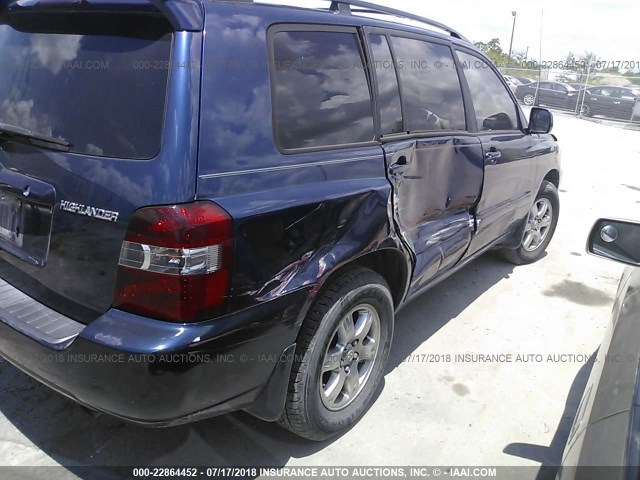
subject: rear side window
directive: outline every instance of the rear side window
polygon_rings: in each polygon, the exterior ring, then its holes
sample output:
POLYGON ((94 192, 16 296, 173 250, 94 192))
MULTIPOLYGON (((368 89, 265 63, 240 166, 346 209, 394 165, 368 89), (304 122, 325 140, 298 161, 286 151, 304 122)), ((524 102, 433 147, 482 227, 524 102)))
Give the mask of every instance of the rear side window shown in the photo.
POLYGON ((381 131, 382 135, 401 133, 404 131, 399 87, 394 62, 386 36, 375 34, 369 36, 372 51, 374 66, 374 70, 376 74, 378 90, 378 103, 380 112, 381 124, 381 131))
POLYGON ((392 43, 396 58, 405 109, 405 129, 411 132, 424 132, 444 130, 466 130, 464 104, 460 84, 450 47, 425 41, 399 37, 392 37, 392 43))
POLYGON ((121 27, 118 35, 70 34, 53 32, 41 33, 15 28, 7 24, 0 24, 0 122, 28 129, 34 132, 62 139, 70 143, 72 152, 91 155, 135 159, 153 158, 159 152, 162 135, 172 39, 172 34, 138 25, 138 33, 128 34, 129 28, 121 27))
POLYGON ((330 31, 278 31, 273 36, 273 54, 274 106, 276 122, 276 135, 280 148, 286 150, 325 147, 372 142, 375 136, 371 96, 358 39, 354 32, 330 31))
POLYGON ((469 87, 476 115, 478 128, 480 131, 495 130, 513 130, 519 128, 516 106, 509 93, 498 76, 486 62, 478 57, 461 52, 458 52, 462 68, 469 87))

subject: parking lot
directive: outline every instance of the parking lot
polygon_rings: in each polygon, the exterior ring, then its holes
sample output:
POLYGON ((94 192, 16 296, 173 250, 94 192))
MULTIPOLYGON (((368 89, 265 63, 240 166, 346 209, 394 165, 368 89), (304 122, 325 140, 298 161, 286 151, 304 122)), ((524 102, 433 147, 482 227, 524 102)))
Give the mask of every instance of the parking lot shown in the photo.
MULTIPOLYGON (((279 428, 242 413, 171 429, 151 430, 128 425, 104 416, 96 417, 5 363, 0 363, 0 465, 120 466, 151 465, 530 465, 530 478, 535 478, 541 465, 557 466, 589 371, 588 358, 596 351, 607 325, 621 267, 586 255, 585 242, 592 223, 601 216, 640 218, 640 132, 577 119, 567 115, 556 115, 555 133, 562 148, 564 173, 561 188, 561 219, 547 258, 532 266, 514 267, 488 254, 421 297, 398 314, 394 344, 383 387, 373 408, 355 428, 334 442, 316 444, 301 440, 279 428)), ((74 477, 72 470, 58 471, 60 478, 74 477)))

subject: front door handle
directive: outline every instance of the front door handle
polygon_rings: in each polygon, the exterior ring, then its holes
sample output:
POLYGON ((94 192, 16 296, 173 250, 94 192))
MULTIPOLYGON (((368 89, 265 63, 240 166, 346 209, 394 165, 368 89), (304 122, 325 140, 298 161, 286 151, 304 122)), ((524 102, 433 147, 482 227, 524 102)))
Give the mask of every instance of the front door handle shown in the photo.
POLYGON ((492 149, 485 154, 486 162, 486 163, 491 165, 495 165, 500 158, 502 157, 502 153, 498 150, 492 149))

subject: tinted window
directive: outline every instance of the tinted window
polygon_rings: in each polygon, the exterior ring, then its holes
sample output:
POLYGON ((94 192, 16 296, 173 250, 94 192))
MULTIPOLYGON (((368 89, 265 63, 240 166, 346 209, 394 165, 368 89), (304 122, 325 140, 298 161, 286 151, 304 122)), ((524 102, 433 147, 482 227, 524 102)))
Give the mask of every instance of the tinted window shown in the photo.
POLYGON ((290 149, 331 146, 374 141, 374 128, 372 107, 368 83, 356 35, 350 33, 301 31, 297 32, 279 32, 274 35, 273 42, 274 55, 275 105, 278 141, 283 149, 290 149))
POLYGON ((630 100, 635 100, 636 96, 632 91, 624 89, 619 89, 619 98, 630 100))
POLYGON ((518 128, 518 119, 516 107, 510 95, 498 76, 487 63, 475 56, 459 52, 461 63, 471 94, 479 130, 509 130, 518 128))
POLYGON ((370 42, 373 54, 374 68, 377 79, 379 97, 378 101, 381 120, 381 132, 383 135, 403 132, 403 125, 402 112, 398 82, 395 67, 387 39, 384 35, 370 35, 370 42))
POLYGON ((17 30, 8 25, 0 25, 0 122, 28 129, 35 132, 62 139, 72 144, 71 151, 89 155, 129 158, 151 158, 159 152, 164 116, 168 71, 164 66, 170 59, 171 35, 162 32, 139 38, 137 33, 130 36, 73 35, 54 33, 29 33, 17 30))
POLYGON ((463 130, 466 128, 464 105, 459 79, 455 67, 451 51, 449 47, 418 40, 397 37, 393 37, 392 41, 398 67, 405 110, 405 130, 412 131, 463 130))

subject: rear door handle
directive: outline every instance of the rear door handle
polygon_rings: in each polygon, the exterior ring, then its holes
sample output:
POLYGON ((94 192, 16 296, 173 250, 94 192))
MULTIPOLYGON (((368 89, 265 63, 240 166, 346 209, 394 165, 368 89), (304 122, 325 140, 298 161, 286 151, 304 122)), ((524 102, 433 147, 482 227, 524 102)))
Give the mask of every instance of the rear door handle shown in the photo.
POLYGON ((404 172, 410 168, 411 164, 408 160, 406 156, 402 155, 389 167, 390 174, 400 174, 404 172))
POLYGON ((500 158, 502 157, 502 153, 500 151, 496 150, 491 150, 485 154, 485 156, 487 163, 491 165, 495 165, 500 158))

